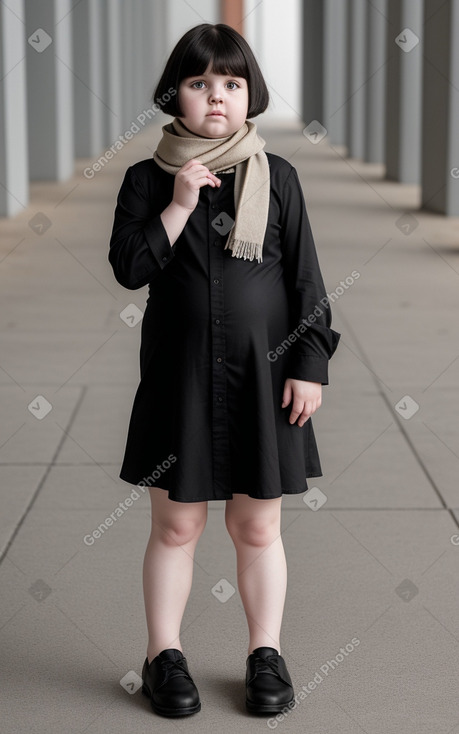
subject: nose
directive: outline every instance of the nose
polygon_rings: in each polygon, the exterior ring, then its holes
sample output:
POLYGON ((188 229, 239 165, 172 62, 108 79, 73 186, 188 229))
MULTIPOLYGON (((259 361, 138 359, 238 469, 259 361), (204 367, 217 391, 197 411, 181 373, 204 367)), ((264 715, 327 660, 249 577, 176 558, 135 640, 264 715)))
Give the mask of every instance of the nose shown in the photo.
POLYGON ((222 101, 222 96, 220 92, 216 91, 212 91, 210 95, 210 101, 211 103, 215 102, 219 103, 218 102, 222 101))

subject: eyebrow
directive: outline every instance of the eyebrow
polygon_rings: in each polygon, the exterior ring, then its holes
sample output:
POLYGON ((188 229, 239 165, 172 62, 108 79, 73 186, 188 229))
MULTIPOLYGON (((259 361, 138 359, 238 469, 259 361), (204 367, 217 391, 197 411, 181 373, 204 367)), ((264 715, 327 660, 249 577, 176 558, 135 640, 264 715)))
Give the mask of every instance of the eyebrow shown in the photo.
MULTIPOLYGON (((229 77, 237 79, 241 79, 245 80, 245 78, 243 77, 238 76, 230 74, 220 74, 222 75, 216 74, 211 74, 214 76, 218 76, 229 77)), ((211 75, 207 74, 195 74, 185 78, 193 78, 198 77, 207 78, 211 75)))

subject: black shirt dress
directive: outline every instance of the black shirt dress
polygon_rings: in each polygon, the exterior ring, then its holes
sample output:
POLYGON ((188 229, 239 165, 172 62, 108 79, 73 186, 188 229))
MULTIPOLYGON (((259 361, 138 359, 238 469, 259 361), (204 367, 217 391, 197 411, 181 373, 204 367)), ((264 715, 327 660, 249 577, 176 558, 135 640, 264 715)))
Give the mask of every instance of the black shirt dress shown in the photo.
POLYGON ((285 379, 291 378, 328 384, 328 363, 338 344, 341 335, 330 328, 331 314, 296 168, 282 157, 267 153, 271 180, 269 213, 261 263, 237 258, 224 245, 234 218, 234 169, 216 174, 222 181, 220 188, 201 187, 198 204, 172 248, 159 215, 173 199, 174 177, 148 158, 128 167, 117 200, 108 258, 118 282, 131 291, 149 285, 149 293, 141 325, 140 380, 133 404, 120 478, 131 484, 164 488, 172 501, 187 502, 231 499, 236 492, 259 500, 306 492, 307 478, 323 476, 311 418, 302 427, 288 422, 293 402, 281 408, 285 379))

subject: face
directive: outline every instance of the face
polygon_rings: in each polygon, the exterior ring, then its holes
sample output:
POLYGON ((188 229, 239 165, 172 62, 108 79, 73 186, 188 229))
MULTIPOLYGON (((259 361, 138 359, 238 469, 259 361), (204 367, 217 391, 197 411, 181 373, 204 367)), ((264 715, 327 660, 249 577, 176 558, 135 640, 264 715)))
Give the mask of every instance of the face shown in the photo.
POLYGON ((244 78, 227 75, 219 75, 209 72, 210 64, 205 73, 199 76, 194 76, 183 79, 179 86, 179 101, 183 114, 180 118, 184 125, 193 133, 201 137, 212 138, 218 138, 230 136, 241 127, 246 120, 248 108, 248 86, 244 78))

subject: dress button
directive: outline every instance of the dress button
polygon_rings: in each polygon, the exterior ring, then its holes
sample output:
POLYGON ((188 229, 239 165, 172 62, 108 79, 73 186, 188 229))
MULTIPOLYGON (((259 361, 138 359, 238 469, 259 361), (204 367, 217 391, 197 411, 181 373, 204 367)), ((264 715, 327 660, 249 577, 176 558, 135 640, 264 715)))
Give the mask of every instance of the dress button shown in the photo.
POLYGON ((219 284, 220 282, 221 281, 217 278, 214 278, 213 280, 214 284, 219 284))
POLYGON ((221 357, 217 357, 216 360, 219 364, 220 363, 222 362, 222 358, 221 357))
POLYGON ((219 319, 215 319, 215 324, 219 325, 221 322, 219 319))
POLYGON ((218 402, 221 402, 219 403, 223 402, 223 398, 220 396, 217 397, 218 402))
POLYGON ((214 246, 218 246, 220 243, 220 242, 218 239, 214 241, 213 244, 214 246))

